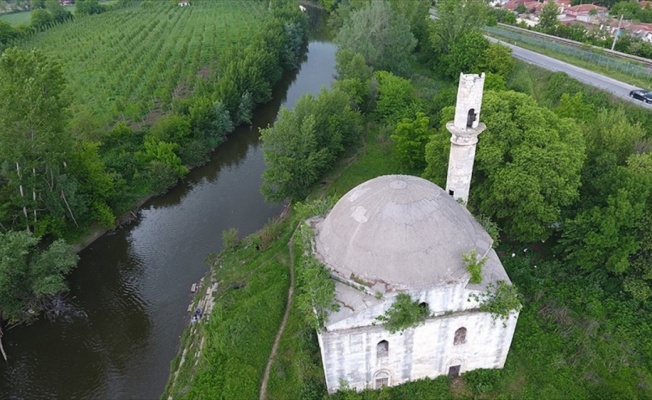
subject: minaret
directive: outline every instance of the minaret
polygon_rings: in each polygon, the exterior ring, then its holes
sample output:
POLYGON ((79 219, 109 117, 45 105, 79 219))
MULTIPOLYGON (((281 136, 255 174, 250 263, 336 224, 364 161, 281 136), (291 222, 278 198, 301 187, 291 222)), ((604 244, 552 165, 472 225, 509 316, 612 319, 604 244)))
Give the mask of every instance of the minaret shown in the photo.
POLYGON ((446 185, 446 190, 453 198, 466 204, 468 202, 469 192, 478 135, 486 129, 485 124, 479 122, 480 111, 481 107, 485 74, 465 74, 461 73, 459 83, 454 121, 448 122, 446 126, 452 136, 446 185))

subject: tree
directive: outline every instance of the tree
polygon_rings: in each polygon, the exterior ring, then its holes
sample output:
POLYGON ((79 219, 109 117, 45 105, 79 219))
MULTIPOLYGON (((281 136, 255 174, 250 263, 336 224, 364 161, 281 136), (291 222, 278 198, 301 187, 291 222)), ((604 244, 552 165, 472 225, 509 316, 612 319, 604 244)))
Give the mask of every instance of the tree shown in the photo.
POLYGON ((498 43, 489 43, 479 60, 477 69, 479 72, 492 73, 502 77, 502 79, 506 80, 510 77, 515 65, 515 61, 512 55, 512 50, 506 46, 498 43))
POLYGON ((449 53, 454 45, 459 41, 462 36, 473 31, 478 31, 486 24, 487 18, 488 8, 484 0, 439 0, 436 7, 437 19, 431 24, 430 37, 430 41, 436 56, 440 56, 449 53))
MULTIPOLYGON (((585 122, 583 127, 587 150, 587 161, 582 172, 582 179, 583 183, 582 190, 583 204, 586 208, 597 205, 596 201, 607 198, 607 196, 613 193, 614 184, 618 184, 619 178, 614 175, 619 166, 624 166, 628 159, 645 136, 645 131, 640 124, 633 124, 629 122, 623 109, 603 109, 593 113, 593 118, 585 122)), ((559 106, 563 106, 562 101, 559 106)))
POLYGON ((35 318, 41 310, 48 309, 48 300, 54 295, 67 290, 65 277, 76 265, 78 258, 71 246, 65 244, 64 240, 58 240, 49 245, 47 249, 39 250, 39 239, 25 231, 11 231, 4 233, 0 232, 0 319, 6 319, 12 322, 21 322, 35 318))
POLYGON ((11 24, 3 20, 0 20, 0 52, 3 46, 9 44, 11 40, 15 39, 18 35, 18 33, 11 24))
POLYGON ((341 48, 364 56, 367 63, 375 68, 390 71, 400 75, 407 73, 412 52, 416 45, 416 40, 411 32, 409 23, 404 16, 395 12, 385 0, 370 2, 366 7, 352 13, 338 33, 336 39, 341 48))
POLYGON ((75 13, 78 15, 89 15, 98 14, 106 11, 106 7, 98 3, 98 0, 76 0, 75 9, 75 13))
POLYGON ((38 30, 42 30, 54 22, 52 15, 44 9, 40 8, 32 11, 30 18, 30 23, 33 28, 38 30))
POLYGON ((515 11, 519 14, 524 14, 528 11, 524 3, 519 3, 515 9, 515 11))
POLYGON ((376 85, 377 96, 375 113, 379 120, 389 125, 394 126, 404 118, 409 118, 415 114, 413 113, 421 108, 413 86, 409 80, 396 76, 389 72, 383 71, 374 72, 374 77, 376 85))
POLYGON ((63 95, 65 83, 61 65, 35 50, 28 52, 15 48, 10 48, 0 58, 0 107, 3 111, 0 115, 0 157, 0 176, 5 180, 8 193, 9 215, 14 224, 24 220, 22 227, 28 229, 38 225, 41 213, 62 220, 68 219, 76 224, 76 206, 83 207, 83 199, 76 196, 76 180, 68 167, 74 148, 74 141, 70 132, 65 129, 68 119, 67 111, 68 101, 63 95), (71 199, 77 199, 80 203, 74 204, 71 199))
POLYGON ((425 166, 425 147, 430 137, 429 118, 422 112, 417 112, 413 119, 405 118, 399 123, 391 137, 396 143, 396 150, 401 163, 412 169, 423 169, 425 166))
POLYGON ((58 0, 46 0, 45 7, 52 17, 54 22, 61 23, 73 18, 73 14, 68 11, 60 4, 58 0))
POLYGON ((650 244, 650 233, 649 225, 652 219, 652 153, 636 154, 629 157, 626 165, 617 167, 612 174, 610 192, 601 203, 580 212, 575 218, 566 221, 561 243, 569 260, 584 269, 602 271, 621 277, 624 289, 639 301, 647 301, 652 295, 652 248, 650 244))
POLYGON ((467 73, 480 73, 479 66, 489 46, 489 42, 480 31, 474 30, 462 35, 453 45, 449 53, 441 56, 441 62, 444 67, 448 77, 454 79, 459 78, 460 72, 467 73))
POLYGON ((411 31, 417 40, 417 46, 420 48, 428 44, 428 31, 429 17, 428 13, 429 9, 432 6, 432 2, 428 0, 414 0, 410 1, 398 0, 389 0, 392 7, 396 12, 404 16, 408 21, 410 25, 411 31))
POLYGON ((539 18, 539 28, 545 32, 551 32, 555 30, 559 23, 558 18, 559 12, 559 8, 557 4, 552 0, 548 0, 542 8, 539 18))
POLYGON ((348 94, 352 99, 355 108, 361 108, 368 104, 370 100, 371 84, 371 78, 373 74, 373 69, 367 65, 363 56, 349 51, 340 49, 336 53, 336 62, 337 79, 334 83, 334 87, 348 94))
POLYGON ((267 201, 281 201, 287 198, 294 200, 300 200, 306 196, 310 186, 319 178, 319 171, 325 168, 325 161, 328 157, 327 148, 318 148, 314 116, 310 115, 305 118, 301 119, 292 110, 282 109, 273 127, 261 130, 264 158, 268 168, 263 174, 263 181, 262 191, 267 201))
MULTIPOLYGON (((538 106, 533 98, 524 94, 509 91, 500 93, 488 92, 484 94, 481 119, 487 126, 478 143, 469 203, 470 207, 497 222, 507 236, 524 241, 533 241, 547 238, 555 226, 561 222, 562 208, 569 206, 579 198, 580 172, 585 158, 584 141, 580 128, 571 120, 559 118, 552 111, 538 106)), ((442 185, 446 169, 450 134, 443 128, 433 139, 427 148, 428 167, 424 176, 442 185)), ((446 118, 442 118, 442 124, 452 119, 454 111, 452 107, 446 110, 446 118)))
POLYGON ((362 131, 360 114, 350 108, 351 99, 344 93, 338 90, 327 91, 323 90, 315 99, 310 95, 304 95, 296 104, 294 110, 283 109, 273 127, 260 130, 263 143, 263 155, 268 168, 264 173, 262 191, 266 198, 271 201, 280 201, 286 199, 299 200, 306 196, 311 185, 331 166, 346 147, 357 145, 362 131))

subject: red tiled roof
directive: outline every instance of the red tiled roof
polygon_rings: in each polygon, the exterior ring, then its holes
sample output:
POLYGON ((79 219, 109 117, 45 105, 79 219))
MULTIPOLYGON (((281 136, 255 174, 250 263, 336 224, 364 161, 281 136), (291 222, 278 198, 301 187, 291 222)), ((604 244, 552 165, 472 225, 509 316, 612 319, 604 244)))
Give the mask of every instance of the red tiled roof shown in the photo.
POLYGON ((591 10, 594 9, 598 12, 606 12, 608 8, 599 6, 592 4, 581 4, 583 5, 578 5, 569 7, 564 10, 564 12, 569 12, 578 14, 583 13, 587 13, 591 10))

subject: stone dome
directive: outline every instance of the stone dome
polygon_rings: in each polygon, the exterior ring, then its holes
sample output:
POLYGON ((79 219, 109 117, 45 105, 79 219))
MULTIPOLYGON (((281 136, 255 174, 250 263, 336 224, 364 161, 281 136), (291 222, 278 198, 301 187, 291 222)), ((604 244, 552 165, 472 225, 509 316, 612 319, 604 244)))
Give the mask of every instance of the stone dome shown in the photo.
POLYGON ((492 239, 468 211, 438 186, 420 177, 398 175, 379 176, 361 184, 350 191, 341 198, 327 216, 315 226, 315 248, 317 257, 336 274, 344 278, 358 281, 362 280, 371 285, 382 283, 396 289, 400 289, 467 282, 469 275, 463 263, 462 255, 475 248, 479 256, 485 256, 491 249, 492 239))

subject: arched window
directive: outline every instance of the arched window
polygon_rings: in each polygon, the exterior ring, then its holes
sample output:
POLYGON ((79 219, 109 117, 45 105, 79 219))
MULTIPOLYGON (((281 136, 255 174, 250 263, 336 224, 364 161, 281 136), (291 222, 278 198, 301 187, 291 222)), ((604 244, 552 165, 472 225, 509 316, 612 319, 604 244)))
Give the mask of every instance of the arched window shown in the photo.
POLYGON ((467 329, 464 327, 462 327, 457 330, 456 330, 454 338, 454 345, 464 344, 466 341, 466 337, 467 329))
POLYGON ((377 358, 389 357, 388 356, 388 341, 384 340, 381 340, 377 345, 377 358))

